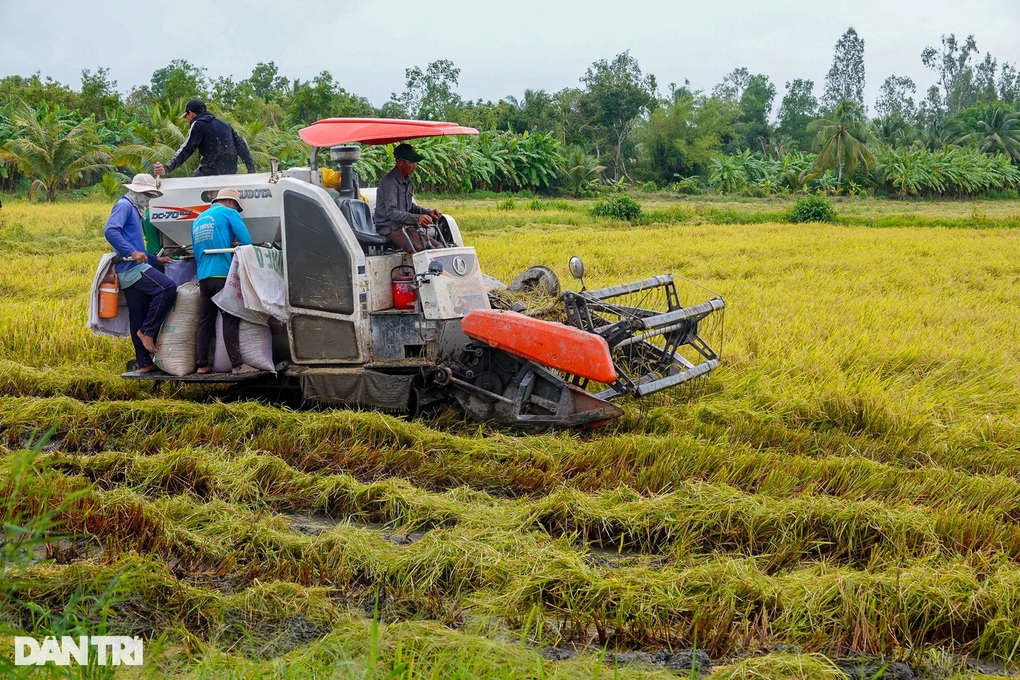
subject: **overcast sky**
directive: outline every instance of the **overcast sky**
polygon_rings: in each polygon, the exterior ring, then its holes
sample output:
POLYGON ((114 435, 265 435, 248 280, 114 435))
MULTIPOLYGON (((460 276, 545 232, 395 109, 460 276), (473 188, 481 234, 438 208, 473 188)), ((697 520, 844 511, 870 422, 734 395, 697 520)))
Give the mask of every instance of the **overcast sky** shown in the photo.
POLYGON ((43 4, 21 0, 0 0, 0 76, 41 74, 78 89, 82 68, 107 67, 122 93, 149 82, 153 72, 178 58, 207 69, 207 76, 245 79, 257 63, 274 61, 283 77, 309 79, 328 69, 343 87, 379 106, 404 88, 404 69, 446 58, 461 69, 458 92, 465 99, 497 100, 509 95, 520 98, 526 88, 554 91, 577 86, 590 63, 629 50, 644 72, 654 74, 662 93, 688 79, 694 89, 710 90, 738 66, 767 75, 777 88, 776 109, 790 79, 813 79, 820 98, 837 39, 852 25, 865 42, 866 102, 872 108, 882 82, 890 75, 910 76, 918 86, 918 100, 936 79, 919 61, 924 46, 940 47, 940 35, 954 33, 959 39, 973 33, 982 56, 989 51, 999 62, 1020 63, 1020 0, 858 0, 826 3, 815 0, 717 0, 710 2, 631 0, 514 0, 500 3, 481 0, 335 0, 331 2, 240 0, 153 3, 149 0, 53 1, 43 4))

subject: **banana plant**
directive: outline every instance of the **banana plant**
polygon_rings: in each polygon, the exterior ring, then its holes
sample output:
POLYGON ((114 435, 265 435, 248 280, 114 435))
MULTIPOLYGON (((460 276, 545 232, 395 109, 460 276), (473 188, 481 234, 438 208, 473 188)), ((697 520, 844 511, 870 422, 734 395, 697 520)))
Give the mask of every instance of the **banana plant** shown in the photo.
POLYGON ((728 156, 720 154, 712 158, 710 162, 710 172, 708 180, 709 185, 714 187, 723 193, 734 193, 743 189, 747 186, 748 181, 741 156, 728 156))

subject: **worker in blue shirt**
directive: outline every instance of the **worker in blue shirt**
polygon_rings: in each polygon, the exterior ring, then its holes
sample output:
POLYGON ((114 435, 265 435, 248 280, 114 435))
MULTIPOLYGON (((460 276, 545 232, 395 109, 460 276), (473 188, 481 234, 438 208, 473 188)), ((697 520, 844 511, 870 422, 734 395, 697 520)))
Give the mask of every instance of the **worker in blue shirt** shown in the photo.
POLYGON ((232 373, 241 375, 259 372, 256 368, 243 363, 240 350, 239 333, 239 317, 219 310, 213 299, 225 286, 232 259, 232 253, 206 253, 210 250, 234 248, 235 241, 238 245, 250 245, 252 241, 249 232, 240 215, 241 209, 239 192, 232 188, 223 188, 213 198, 211 207, 203 212, 192 224, 192 245, 197 268, 197 277, 201 293, 201 307, 196 346, 197 373, 206 374, 212 371, 209 359, 210 343, 215 337, 215 325, 217 313, 222 313, 223 338, 232 367, 232 373))
POLYGON ((159 257, 146 253, 143 235, 142 219, 151 199, 162 196, 153 177, 143 173, 134 176, 131 182, 123 185, 129 191, 114 204, 104 230, 104 236, 118 255, 133 260, 116 265, 120 288, 124 294, 128 306, 131 337, 135 350, 137 370, 143 374, 157 369, 151 356, 155 351, 155 342, 160 329, 173 304, 176 293, 176 284, 157 269, 154 265, 170 263, 171 257, 159 257))

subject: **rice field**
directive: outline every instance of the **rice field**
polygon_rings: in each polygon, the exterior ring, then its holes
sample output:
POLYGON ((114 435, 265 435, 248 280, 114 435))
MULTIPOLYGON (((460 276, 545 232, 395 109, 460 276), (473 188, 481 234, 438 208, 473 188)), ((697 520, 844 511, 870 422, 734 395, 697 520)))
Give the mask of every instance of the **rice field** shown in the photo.
POLYGON ((107 203, 32 204, 5 200, 0 217, 0 508, 5 525, 0 590, 0 669, 13 673, 13 635, 137 635, 146 639, 145 667, 118 670, 124 677, 559 678, 978 678, 1010 674, 1020 664, 1020 202, 915 202, 848 200, 838 205, 840 224, 782 223, 783 202, 680 203, 644 197, 645 217, 635 224, 590 219, 585 202, 543 199, 473 200, 431 199, 456 218, 487 273, 506 281, 531 264, 547 264, 570 286, 565 264, 572 254, 585 258, 588 286, 599 287, 673 271, 726 298, 724 362, 697 394, 642 409, 632 405, 614 425, 594 431, 522 433, 467 421, 455 408, 421 421, 355 409, 304 409, 226 398, 220 391, 123 381, 118 376, 133 353, 127 340, 94 336, 85 329, 88 288, 104 243, 107 203))

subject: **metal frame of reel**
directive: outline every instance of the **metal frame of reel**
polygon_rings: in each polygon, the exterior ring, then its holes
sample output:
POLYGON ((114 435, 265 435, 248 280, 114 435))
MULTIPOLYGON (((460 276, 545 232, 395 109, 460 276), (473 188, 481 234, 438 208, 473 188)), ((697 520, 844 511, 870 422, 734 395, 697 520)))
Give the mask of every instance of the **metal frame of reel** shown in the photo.
MULTIPOLYGON (((720 296, 686 308, 681 305, 672 275, 663 275, 644 280, 601 289, 576 293, 569 291, 562 295, 568 324, 605 338, 612 352, 618 377, 612 387, 594 395, 603 400, 623 395, 642 397, 683 383, 706 374, 720 365, 719 356, 698 333, 698 323, 713 312, 724 309, 725 304, 720 296), (611 304, 607 300, 629 294, 637 293, 659 287, 663 289, 668 311, 663 312, 637 307, 611 304), (684 345, 691 347, 706 360, 696 366, 676 351, 684 345), (662 348, 647 340, 656 336, 664 337, 665 344, 662 348), (620 321, 612 322, 599 313, 621 316, 620 321)), ((573 383, 583 388, 588 381, 574 376, 573 383)))

